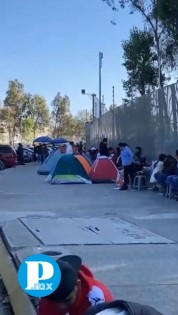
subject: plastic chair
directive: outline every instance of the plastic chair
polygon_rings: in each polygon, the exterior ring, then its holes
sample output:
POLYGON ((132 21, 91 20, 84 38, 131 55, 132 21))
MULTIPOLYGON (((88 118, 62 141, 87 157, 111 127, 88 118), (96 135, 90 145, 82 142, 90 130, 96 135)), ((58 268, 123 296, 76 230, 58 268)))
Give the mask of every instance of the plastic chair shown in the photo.
POLYGON ((146 189, 147 187, 146 180, 146 176, 142 175, 136 175, 134 179, 133 189, 137 189, 139 191, 143 189, 146 189))

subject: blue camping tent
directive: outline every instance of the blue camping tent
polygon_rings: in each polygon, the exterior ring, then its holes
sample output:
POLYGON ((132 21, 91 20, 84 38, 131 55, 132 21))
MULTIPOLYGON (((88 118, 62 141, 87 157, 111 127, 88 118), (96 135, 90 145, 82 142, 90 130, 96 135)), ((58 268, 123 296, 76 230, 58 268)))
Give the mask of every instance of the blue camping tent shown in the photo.
POLYGON ((45 181, 51 184, 91 184, 91 182, 86 170, 85 169, 81 162, 77 158, 77 156, 65 154, 61 156, 56 165, 50 173, 45 181))
POLYGON ((48 175, 51 171, 56 165, 61 156, 61 154, 59 150, 58 149, 56 150, 51 152, 51 153, 40 167, 39 166, 38 173, 40 175, 48 175))

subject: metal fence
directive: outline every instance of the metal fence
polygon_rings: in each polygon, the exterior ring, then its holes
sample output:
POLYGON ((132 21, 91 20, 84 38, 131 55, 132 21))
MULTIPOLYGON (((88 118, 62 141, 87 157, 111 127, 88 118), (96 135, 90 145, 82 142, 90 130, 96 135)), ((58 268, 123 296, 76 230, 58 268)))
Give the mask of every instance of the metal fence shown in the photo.
POLYGON ((131 147, 138 146, 143 147, 144 153, 150 156, 156 156, 160 153, 175 153, 175 150, 178 149, 178 83, 176 83, 134 100, 131 104, 118 107, 113 110, 106 113, 101 118, 97 119, 91 124, 86 126, 86 133, 87 147, 97 146, 103 137, 107 137, 111 146, 117 146, 119 142, 127 142, 131 147))

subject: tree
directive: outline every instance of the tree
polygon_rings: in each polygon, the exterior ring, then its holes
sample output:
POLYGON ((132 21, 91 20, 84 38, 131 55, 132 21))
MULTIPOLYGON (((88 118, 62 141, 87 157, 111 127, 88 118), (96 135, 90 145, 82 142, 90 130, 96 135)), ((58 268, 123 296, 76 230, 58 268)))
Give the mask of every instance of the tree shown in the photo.
POLYGON ((35 96, 28 95, 29 99, 28 107, 29 105, 29 107, 27 111, 27 115, 26 120, 28 117, 31 119, 26 121, 27 124, 32 126, 33 132, 33 136, 35 139, 37 131, 44 131, 45 127, 48 127, 50 122, 49 108, 48 107, 46 101, 42 96, 38 95, 33 95, 35 96))
POLYGON ((90 113, 86 110, 82 110, 77 113, 78 114, 74 117, 75 123, 75 135, 77 138, 84 139, 85 137, 85 126, 86 122, 90 122, 92 121, 92 117, 91 113, 90 113))
MULTIPOLYGON (((157 4, 159 0, 119 0, 117 1, 121 8, 125 8, 127 4, 131 9, 130 13, 134 13, 135 10, 140 13, 144 19, 147 30, 151 32, 153 36, 154 40, 154 48, 157 55, 157 62, 158 72, 159 86, 163 88, 164 82, 164 77, 163 73, 170 67, 174 67, 176 63, 176 56, 177 48, 174 41, 169 35, 165 26, 160 18, 157 4)), ((116 10, 113 0, 102 0, 114 10, 116 10)))
POLYGON ((178 46, 178 1, 176 0, 157 0, 156 9, 158 15, 163 24, 166 28, 170 36, 172 36, 178 46))
POLYGON ((0 139, 1 141, 4 140, 4 136, 6 132, 6 126, 4 120, 3 112, 3 108, 1 107, 1 103, 0 105, 0 139))
POLYGON ((22 134, 23 138, 26 142, 30 142, 35 138, 34 135, 34 122, 32 118, 28 117, 23 120, 22 127, 22 134))
POLYGON ((57 94, 53 101, 52 102, 52 110, 53 130, 53 137, 57 138, 63 136, 71 136, 73 133, 74 127, 75 129, 73 118, 70 112, 70 101, 68 96, 66 96, 62 97, 60 93, 57 93, 57 94))
POLYGON ((24 108, 24 89, 23 84, 19 83, 17 79, 13 81, 9 81, 9 87, 6 93, 6 97, 4 101, 3 115, 4 119, 6 122, 8 130, 9 136, 9 140, 10 144, 14 144, 14 138, 20 130, 22 125, 22 119, 24 108))
POLYGON ((4 102, 4 106, 0 110, 0 115, 1 121, 3 121, 8 131, 9 135, 9 143, 13 145, 15 136, 20 134, 22 139, 27 141, 31 141, 36 135, 36 131, 43 131, 45 127, 49 126, 50 119, 49 110, 46 101, 42 96, 37 95, 33 95, 24 92, 24 86, 17 80, 9 81, 9 85, 4 102))
POLYGON ((146 30, 143 31, 136 28, 133 28, 130 33, 130 38, 122 43, 123 51, 124 49, 124 62, 123 64, 127 70, 128 80, 123 81, 123 86, 126 92, 127 97, 134 97, 134 92, 138 92, 142 95, 144 95, 152 90, 156 87, 158 82, 157 77, 158 70, 155 65, 155 61, 157 60, 157 56, 153 50, 154 44, 154 40, 152 34, 146 30))

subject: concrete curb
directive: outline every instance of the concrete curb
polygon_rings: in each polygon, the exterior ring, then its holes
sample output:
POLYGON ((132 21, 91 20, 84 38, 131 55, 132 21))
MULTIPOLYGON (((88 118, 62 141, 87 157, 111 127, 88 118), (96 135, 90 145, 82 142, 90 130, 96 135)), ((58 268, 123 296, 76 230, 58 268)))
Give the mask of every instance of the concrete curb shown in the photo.
POLYGON ((18 283, 17 275, 17 271, 12 260, 10 255, 7 250, 3 242, 1 236, 0 238, 0 273, 8 294, 12 309, 13 309, 14 315, 35 315, 37 314, 35 309, 32 304, 28 296, 23 292, 18 283))

